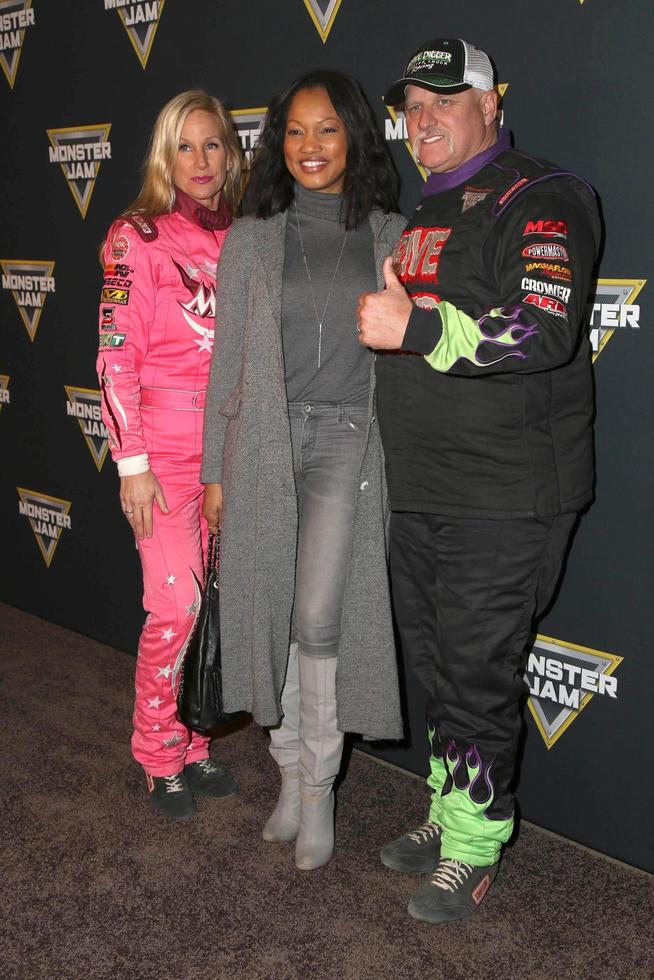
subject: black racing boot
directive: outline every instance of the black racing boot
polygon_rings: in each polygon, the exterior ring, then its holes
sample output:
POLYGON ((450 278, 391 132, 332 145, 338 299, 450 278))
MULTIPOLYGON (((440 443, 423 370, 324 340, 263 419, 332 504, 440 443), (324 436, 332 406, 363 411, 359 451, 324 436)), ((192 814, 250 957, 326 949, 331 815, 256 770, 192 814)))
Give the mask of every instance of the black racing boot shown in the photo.
POLYGON ((216 764, 209 757, 186 765, 184 773, 191 791, 197 794, 217 798, 226 798, 235 795, 238 791, 238 786, 229 773, 225 764, 221 763, 216 764))
POLYGON ((146 773, 150 801, 156 810, 168 818, 175 821, 188 819, 196 813, 196 807, 188 783, 183 773, 162 777, 154 777, 146 773))
POLYGON ((380 852, 380 857, 383 864, 392 869, 407 873, 418 873, 435 871, 440 857, 441 837, 441 827, 429 819, 425 824, 413 831, 407 833, 386 845, 380 852))
POLYGON ((463 919, 475 912, 485 896, 497 873, 499 862, 489 866, 477 867, 454 859, 442 858, 435 872, 411 897, 408 907, 409 914, 415 919, 431 923, 445 923, 463 919))

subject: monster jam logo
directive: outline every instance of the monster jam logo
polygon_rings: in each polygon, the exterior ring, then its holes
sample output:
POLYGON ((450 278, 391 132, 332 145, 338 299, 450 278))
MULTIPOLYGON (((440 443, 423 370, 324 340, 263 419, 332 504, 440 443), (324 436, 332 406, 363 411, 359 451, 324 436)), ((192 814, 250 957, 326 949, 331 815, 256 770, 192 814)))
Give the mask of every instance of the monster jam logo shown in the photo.
POLYGON ((616 700, 618 689, 617 678, 611 676, 622 661, 622 657, 538 635, 527 662, 525 677, 530 692, 528 706, 548 749, 550 749, 596 694, 616 700))
POLYGON ((49 567, 53 558, 61 536, 62 530, 71 528, 71 520, 69 516, 71 502, 45 494, 23 488, 17 487, 19 498, 19 514, 28 518, 38 546, 47 567, 49 567))
POLYGON ((65 385, 68 400, 66 407, 68 416, 76 418, 97 469, 101 471, 108 449, 108 432, 102 420, 101 409, 101 394, 100 390, 80 388, 65 385))
POLYGON ((55 281, 52 275, 55 265, 55 261, 0 260, 2 271, 2 287, 11 291, 31 341, 34 341, 39 322, 47 294, 55 292, 55 281))
POLYGON ((0 61, 10 87, 14 86, 26 31, 28 27, 35 26, 35 12, 32 8, 32 0, 0 0, 0 61))
POLYGON ((593 351, 593 361, 597 358, 613 335, 616 329, 626 328, 639 329, 640 306, 633 303, 648 280, 642 279, 635 280, 621 279, 598 279, 593 302, 589 312, 590 338, 593 351))
POLYGON ((9 382, 11 378, 7 375, 0 375, 0 412, 4 405, 9 405, 10 401, 9 382))
POLYGON ((323 42, 326 43, 328 37, 342 2, 342 0, 304 0, 305 5, 314 24, 323 42))
POLYGON ((145 69, 152 47, 159 23, 165 0, 154 0, 150 2, 146 0, 104 0, 104 11, 115 9, 123 24, 136 54, 144 70, 145 69))
POLYGON ((248 166, 251 161, 267 112, 266 107, 262 108, 232 110, 230 114, 233 120, 236 131, 241 143, 248 166))
POLYGON ((50 142, 49 153, 49 163, 59 164, 83 218, 85 217, 102 160, 111 159, 111 145, 108 139, 112 124, 99 124, 76 127, 59 128, 46 130, 50 142))
MULTIPOLYGON (((419 163, 414 154, 408 135, 404 113, 400 111, 398 112, 394 107, 386 105, 386 108, 390 118, 385 120, 385 139, 389 142, 403 141, 423 180, 427 179, 429 172, 419 163)), ((501 101, 509 86, 509 83, 502 83, 495 86, 501 101)))

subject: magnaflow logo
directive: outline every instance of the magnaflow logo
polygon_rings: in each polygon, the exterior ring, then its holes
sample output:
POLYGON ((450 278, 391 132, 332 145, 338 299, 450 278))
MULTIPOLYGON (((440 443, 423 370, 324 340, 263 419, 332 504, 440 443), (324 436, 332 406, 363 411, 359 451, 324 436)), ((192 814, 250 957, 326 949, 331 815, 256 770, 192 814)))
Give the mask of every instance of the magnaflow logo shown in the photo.
POLYGON ((530 693, 528 705, 535 722, 549 750, 579 715, 595 695, 613 699, 618 698, 618 679, 611 675, 622 662, 622 657, 538 635, 527 662, 525 677, 530 693))
POLYGON ((231 110, 231 114, 237 134, 239 138, 248 164, 250 163, 268 110, 264 108, 242 109, 231 110))
POLYGON ((590 338, 595 361, 617 329, 640 329, 640 305, 633 303, 648 280, 642 279, 633 280, 627 279, 598 279, 596 291, 589 313, 590 338))
POLYGON ((14 86, 23 45, 27 29, 35 25, 35 12, 32 6, 32 0, 0 0, 0 62, 10 87, 14 86))
POLYGON ((101 164, 105 160, 111 160, 111 146, 109 139, 111 123, 46 130, 50 142, 49 153, 49 163, 59 164, 83 219, 85 217, 101 164))
POLYGON ((10 405, 10 393, 9 388, 10 376, 6 375, 0 375, 0 412, 5 405, 10 405))
MULTIPOLYGON (((424 168, 415 157, 408 135, 404 113, 391 106, 386 106, 387 111, 390 118, 385 120, 385 139, 389 142, 394 142, 403 141, 423 180, 426 180, 429 175, 429 171, 424 168)), ((495 86, 501 100, 509 86, 509 83, 502 83, 495 86)))
POLYGON ((326 42, 342 2, 342 0, 304 0, 304 3, 315 26, 323 42, 326 42))
POLYGON ((69 513, 72 502, 35 491, 17 487, 19 498, 19 514, 28 518, 38 546, 47 567, 51 564, 63 530, 71 530, 71 521, 69 513))
POLYGON ((100 390, 73 387, 66 385, 65 389, 68 400, 66 407, 68 416, 76 418, 97 469, 101 471, 108 449, 108 432, 102 420, 101 409, 101 394, 100 390))
POLYGON ((145 69, 152 47, 159 23, 165 0, 104 0, 104 11, 116 10, 143 69, 145 69))
POLYGON ((34 341, 47 294, 55 292, 55 280, 52 274, 55 266, 55 261, 6 260, 0 260, 2 271, 2 288, 11 291, 21 317, 31 341, 34 341))

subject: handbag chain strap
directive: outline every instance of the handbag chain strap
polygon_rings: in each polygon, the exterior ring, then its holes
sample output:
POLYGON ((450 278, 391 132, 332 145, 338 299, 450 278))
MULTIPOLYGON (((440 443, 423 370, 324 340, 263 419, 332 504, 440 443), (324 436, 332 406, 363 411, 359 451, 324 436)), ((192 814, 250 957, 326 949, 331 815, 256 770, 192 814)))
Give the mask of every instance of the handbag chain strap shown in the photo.
POLYGON ((213 570, 218 571, 219 567, 220 539, 220 529, 215 533, 209 533, 208 538, 207 555, 206 578, 213 570))

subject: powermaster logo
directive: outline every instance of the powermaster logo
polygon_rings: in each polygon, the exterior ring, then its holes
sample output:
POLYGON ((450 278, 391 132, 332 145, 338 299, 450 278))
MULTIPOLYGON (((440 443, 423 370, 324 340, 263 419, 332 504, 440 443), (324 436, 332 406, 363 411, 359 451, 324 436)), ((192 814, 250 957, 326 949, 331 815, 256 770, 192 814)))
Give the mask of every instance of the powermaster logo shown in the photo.
POLYGON ((111 159, 111 146, 109 139, 111 124, 99 124, 46 130, 50 142, 49 153, 49 163, 59 164, 81 214, 85 218, 102 161, 111 159))
POLYGON ((21 317, 31 341, 34 341, 47 294, 55 292, 55 281, 53 274, 55 261, 34 261, 5 259, 0 261, 2 272, 2 288, 11 291, 21 317))
POLYGON ((312 21, 323 42, 326 43, 328 37, 343 0, 304 0, 304 4, 308 11, 312 21))
POLYGON ((116 10, 143 69, 145 69, 149 58, 165 2, 164 0, 109 0, 104 0, 104 11, 116 10))
POLYGON ((537 727, 548 749, 552 747, 596 695, 612 699, 618 699, 618 680, 613 674, 622 661, 622 657, 561 641, 539 634, 527 662, 525 677, 530 693, 528 705, 537 727))
POLYGON ((9 388, 10 376, 6 375, 0 375, 0 413, 5 405, 10 405, 10 393, 9 388))
POLYGON ((65 389, 68 400, 66 404, 67 416, 76 418, 97 469, 100 473, 106 457, 108 448, 108 432, 102 420, 101 409, 101 394, 99 390, 74 387, 66 385, 65 389))
POLYGON ((63 530, 71 530, 71 520, 69 513, 72 502, 35 491, 17 487, 19 498, 19 514, 28 518, 38 546, 47 567, 50 566, 61 537, 63 530))
MULTIPOLYGON (((429 173, 419 162, 416 158, 408 136, 405 117, 403 112, 397 110, 391 106, 386 106, 387 111, 390 118, 385 120, 385 139, 389 142, 394 142, 403 141, 423 180, 427 179, 429 173)), ((509 83, 502 83, 495 86, 501 101, 509 87, 509 83)))
POLYGON ((32 6, 32 0, 0 0, 0 61, 9 85, 13 90, 23 45, 27 29, 35 25, 35 12, 32 6))
POLYGON ((237 109, 230 112, 238 136, 248 164, 250 163, 267 113, 266 107, 247 109, 237 109))
POLYGON ((589 311, 590 339, 593 352, 593 360, 596 360, 616 331, 623 329, 640 329, 640 306, 634 302, 646 283, 646 279, 607 279, 598 279, 595 295, 589 311))

